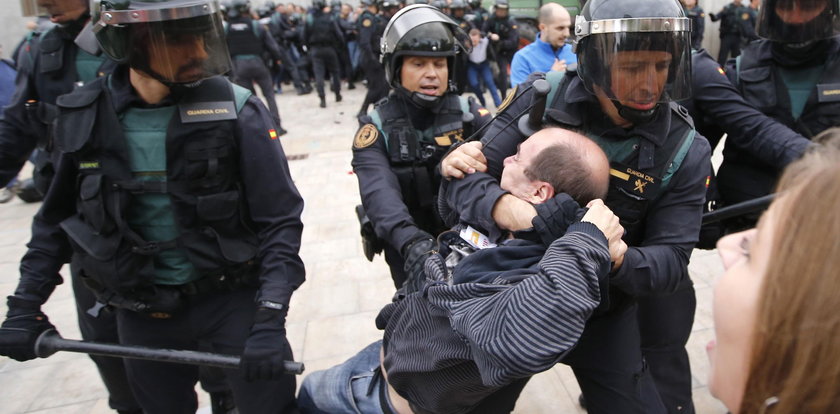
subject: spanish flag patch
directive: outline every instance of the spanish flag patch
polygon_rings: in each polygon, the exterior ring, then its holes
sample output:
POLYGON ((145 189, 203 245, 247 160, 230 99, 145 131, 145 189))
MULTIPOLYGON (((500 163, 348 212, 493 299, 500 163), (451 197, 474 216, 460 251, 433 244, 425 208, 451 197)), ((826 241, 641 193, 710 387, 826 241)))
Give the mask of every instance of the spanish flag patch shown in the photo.
POLYGON ((479 108, 478 110, 478 114, 483 117, 489 114, 489 110, 488 110, 484 108, 479 108))
POLYGON ((270 139, 275 140, 278 138, 278 135, 275 129, 271 129, 267 132, 269 132, 270 139))
POLYGON ((717 68, 718 72, 722 75, 725 75, 725 71, 720 67, 717 68))

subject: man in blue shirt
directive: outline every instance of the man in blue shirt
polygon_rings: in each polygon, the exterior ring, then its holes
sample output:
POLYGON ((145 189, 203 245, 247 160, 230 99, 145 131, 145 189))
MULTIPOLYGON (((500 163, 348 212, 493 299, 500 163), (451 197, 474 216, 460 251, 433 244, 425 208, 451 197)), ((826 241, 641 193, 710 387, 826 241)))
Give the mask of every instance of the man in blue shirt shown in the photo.
POLYGON ((577 63, 577 58, 572 49, 572 45, 566 44, 566 40, 570 35, 571 18, 567 10, 562 6, 556 3, 547 3, 540 8, 539 19, 539 34, 534 42, 520 50, 514 55, 511 67, 511 84, 515 85, 525 81, 530 74, 535 72, 564 71, 567 65, 577 63))

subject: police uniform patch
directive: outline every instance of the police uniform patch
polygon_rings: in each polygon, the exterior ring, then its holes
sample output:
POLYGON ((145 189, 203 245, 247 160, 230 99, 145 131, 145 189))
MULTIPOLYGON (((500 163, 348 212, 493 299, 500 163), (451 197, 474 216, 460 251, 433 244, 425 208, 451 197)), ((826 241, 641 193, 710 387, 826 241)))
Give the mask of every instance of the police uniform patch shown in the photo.
POLYGON ((516 94, 518 89, 518 84, 511 89, 511 90, 497 109, 497 113, 499 113, 503 111, 512 101, 516 94))
POLYGON ((367 124, 360 128, 355 137, 354 140, 353 146, 358 149, 366 148, 374 143, 377 139, 379 135, 378 129, 372 124, 367 124))
POLYGON ((369 19, 365 19, 364 21, 363 19, 362 26, 365 27, 370 27, 372 25, 372 21, 369 19))

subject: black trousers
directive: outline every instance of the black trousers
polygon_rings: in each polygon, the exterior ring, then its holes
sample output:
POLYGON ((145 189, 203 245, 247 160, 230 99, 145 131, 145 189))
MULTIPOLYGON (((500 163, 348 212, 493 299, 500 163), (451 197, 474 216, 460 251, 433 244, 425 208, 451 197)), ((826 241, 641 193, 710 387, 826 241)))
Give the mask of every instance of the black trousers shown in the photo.
POLYGON ((365 77, 367 81, 367 92, 359 113, 366 114, 370 105, 374 104, 383 98, 387 97, 390 88, 387 82, 386 76, 383 65, 374 59, 362 58, 361 65, 364 71, 365 77))
POLYGON ((615 413, 661 414, 667 412, 658 393, 647 363, 641 352, 640 335, 637 322, 637 305, 628 305, 623 308, 614 310, 589 320, 577 345, 562 362, 572 368, 587 404, 588 414, 615 413))
MULTIPOLYGON (((120 343, 158 348, 197 350, 200 346, 216 353, 232 355, 240 355, 250 331, 256 306, 254 300, 256 289, 246 288, 231 292, 220 292, 186 297, 183 309, 168 319, 159 319, 126 310, 118 310, 117 315, 120 343)), ((194 414, 197 408, 197 399, 194 388, 199 376, 199 370, 196 366, 137 360, 126 360, 125 364, 132 389, 145 414, 194 414)), ((238 410, 241 414, 282 413, 296 413, 295 392, 295 375, 287 375, 277 380, 247 382, 238 369, 224 371, 226 381, 233 393, 238 410)), ((287 355, 292 356, 290 347, 286 341, 287 355)))
POLYGON ((335 48, 328 46, 312 46, 310 53, 315 78, 317 94, 321 97, 325 97, 324 82, 326 74, 328 71, 331 79, 331 90, 336 94, 340 94, 340 83, 341 75, 339 67, 339 60, 335 48))
MULTIPOLYGON (((506 94, 509 87, 509 81, 508 68, 511 58, 505 55, 499 54, 497 57, 496 61, 499 68, 499 73, 496 79, 496 86, 500 92, 500 96, 503 100, 506 96, 506 94)), ((486 85, 487 87, 491 87, 491 85, 486 85)))
POLYGON ((732 58, 734 58, 740 55, 741 41, 741 37, 738 33, 723 34, 720 39, 720 47, 718 61, 721 65, 725 64, 730 54, 732 58))
POLYGON ((279 112, 275 97, 272 78, 270 72, 263 61, 259 58, 245 58, 233 59, 234 67, 234 82, 238 85, 248 89, 256 95, 253 84, 255 83, 259 86, 261 93, 267 102, 269 110, 278 128, 282 128, 279 112))
POLYGON ((685 348, 693 326, 696 304, 695 290, 690 282, 671 295, 640 298, 638 302, 638 320, 640 332, 642 353, 649 366, 651 375, 664 405, 668 413, 693 414, 692 387, 691 372, 688 354, 685 348))
MULTIPOLYGON (((78 323, 83 340, 88 341, 106 343, 119 343, 116 316, 114 311, 101 311, 98 317, 94 317, 86 312, 96 304, 96 299, 92 291, 85 286, 81 279, 76 273, 77 266, 71 265, 71 278, 76 304, 78 323)), ((90 355, 96 366, 109 395, 109 407, 115 410, 126 411, 140 411, 140 406, 132 393, 122 359, 116 358, 90 355)))

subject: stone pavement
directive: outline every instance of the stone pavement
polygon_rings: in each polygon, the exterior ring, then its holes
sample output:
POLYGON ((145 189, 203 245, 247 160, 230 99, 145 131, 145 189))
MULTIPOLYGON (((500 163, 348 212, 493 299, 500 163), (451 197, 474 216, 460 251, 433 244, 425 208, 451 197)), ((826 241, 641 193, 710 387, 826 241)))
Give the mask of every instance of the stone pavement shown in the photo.
MULTIPOLYGON (((285 127, 291 133, 281 138, 293 177, 306 203, 303 215, 304 228, 301 254, 307 270, 307 282, 294 294, 288 319, 288 334, 297 360, 305 363, 309 373, 341 362, 381 335, 372 322, 379 309, 390 301, 394 289, 383 259, 379 255, 372 264, 363 257, 354 206, 359 203, 357 180, 351 169, 351 144, 357 125, 355 117, 366 90, 360 85, 355 91, 343 91, 344 101, 336 104, 330 95, 327 109, 320 109, 316 95, 294 96, 291 86, 277 99, 285 127)), ((107 396, 92 362, 82 354, 58 353, 53 357, 20 363, 0 356, 0 413, 42 413, 63 414, 108 413, 107 396)), ((708 364, 704 346, 713 336, 711 310, 711 284, 721 268, 716 252, 694 251, 690 271, 697 290, 697 313, 689 347, 694 376, 694 398, 698 414, 726 413, 724 407, 709 395, 706 386, 708 364)), ((40 204, 25 204, 18 199, 0 206, 0 298, 14 291, 19 274, 18 264, 30 235, 30 221, 40 204)), ((584 413, 577 404, 579 389, 569 367, 559 366, 532 378, 518 403, 515 413, 584 413)), ((69 282, 58 287, 44 308, 64 338, 80 339, 69 282)), ((209 413, 208 398, 199 390, 201 406, 198 413, 209 413)), ((5 315, 5 300, 1 300, 0 315, 5 315)))

